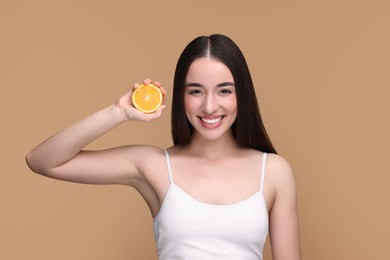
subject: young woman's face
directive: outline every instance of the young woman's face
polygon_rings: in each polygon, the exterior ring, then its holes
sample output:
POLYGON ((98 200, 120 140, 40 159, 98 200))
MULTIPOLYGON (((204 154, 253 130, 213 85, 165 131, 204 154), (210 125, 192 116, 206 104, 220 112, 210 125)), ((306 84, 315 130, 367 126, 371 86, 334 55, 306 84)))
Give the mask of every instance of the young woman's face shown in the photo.
POLYGON ((212 58, 205 57, 197 59, 192 63, 186 76, 184 102, 185 102, 185 110, 187 118, 195 130, 195 134, 199 134, 209 140, 214 140, 219 138, 230 132, 231 126, 235 122, 237 115, 237 104, 235 84, 233 77, 229 69, 221 62, 212 58))

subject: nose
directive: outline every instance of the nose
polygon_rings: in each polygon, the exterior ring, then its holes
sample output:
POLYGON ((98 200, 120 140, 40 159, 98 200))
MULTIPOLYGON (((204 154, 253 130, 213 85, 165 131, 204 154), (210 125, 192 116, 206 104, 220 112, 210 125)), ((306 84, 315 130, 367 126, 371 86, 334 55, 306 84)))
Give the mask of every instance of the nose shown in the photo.
POLYGON ((216 97, 211 93, 207 93, 209 94, 205 95, 202 106, 202 111, 206 114, 210 115, 216 113, 218 109, 218 102, 217 97, 216 97))

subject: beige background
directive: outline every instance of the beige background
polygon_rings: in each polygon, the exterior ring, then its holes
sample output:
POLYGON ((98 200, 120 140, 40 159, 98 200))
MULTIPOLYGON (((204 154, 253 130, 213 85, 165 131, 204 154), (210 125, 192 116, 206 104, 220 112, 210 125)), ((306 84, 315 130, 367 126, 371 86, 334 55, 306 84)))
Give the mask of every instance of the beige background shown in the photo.
MULTIPOLYGON (((1 1, 0 5, 0 62, 1 116, 0 259, 156 259, 151 217, 140 196, 130 188, 119 186, 97 186, 68 183, 45 178, 31 173, 24 162, 24 155, 41 141, 58 130, 111 103, 133 83, 148 77, 163 82, 168 92, 168 111, 160 121, 148 124, 132 123, 121 126, 92 144, 90 148, 101 148, 130 143, 147 143, 164 147, 171 146, 169 122, 172 79, 177 58, 186 44, 196 36, 223 32, 236 41, 246 56, 251 69, 264 119, 270 135, 280 154, 289 160, 295 171, 298 189, 303 259, 327 260, 332 259, 390 259, 388 248, 390 237, 389 181, 390 165, 388 157, 389 135, 390 3, 386 1, 193 1, 143 1, 1 1)), ((270 259, 268 246, 265 259, 270 259)))

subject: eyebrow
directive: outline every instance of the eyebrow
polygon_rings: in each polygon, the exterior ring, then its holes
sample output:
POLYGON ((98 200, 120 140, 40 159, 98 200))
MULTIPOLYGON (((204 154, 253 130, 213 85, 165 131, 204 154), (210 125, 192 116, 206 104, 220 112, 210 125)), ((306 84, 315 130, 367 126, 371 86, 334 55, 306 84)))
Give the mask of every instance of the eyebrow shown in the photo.
MULTIPOLYGON (((189 83, 188 83, 184 86, 187 87, 205 87, 202 84, 198 83, 191 82, 189 83)), ((217 87, 235 86, 236 85, 232 82, 224 82, 217 84, 217 87)))

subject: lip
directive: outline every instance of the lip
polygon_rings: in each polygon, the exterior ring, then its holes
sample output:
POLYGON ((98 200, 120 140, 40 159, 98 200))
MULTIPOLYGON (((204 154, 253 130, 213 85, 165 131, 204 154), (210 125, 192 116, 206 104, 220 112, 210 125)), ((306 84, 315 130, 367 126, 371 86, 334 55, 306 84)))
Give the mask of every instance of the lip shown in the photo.
POLYGON ((210 129, 216 128, 220 126, 222 124, 225 117, 225 116, 220 115, 218 116, 198 116, 200 123, 203 127, 210 129))

